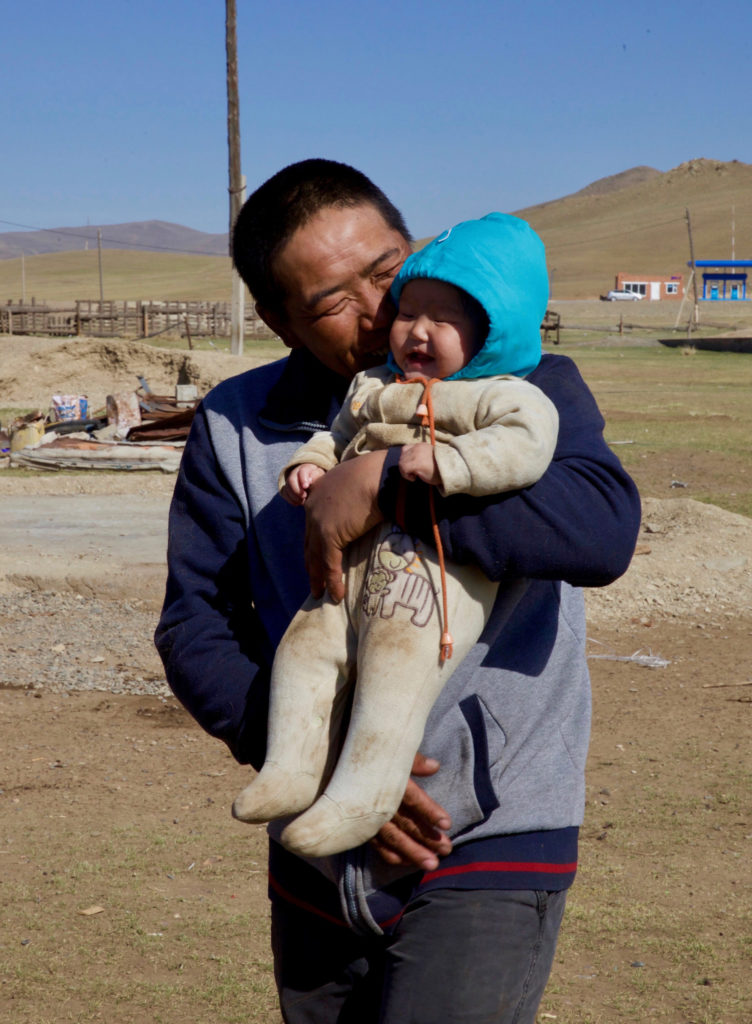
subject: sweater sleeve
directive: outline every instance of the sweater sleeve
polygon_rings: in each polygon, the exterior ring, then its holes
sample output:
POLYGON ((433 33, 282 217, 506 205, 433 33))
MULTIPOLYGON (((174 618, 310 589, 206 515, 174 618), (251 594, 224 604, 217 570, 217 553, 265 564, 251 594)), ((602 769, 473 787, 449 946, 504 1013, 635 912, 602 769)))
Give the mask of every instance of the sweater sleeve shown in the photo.
POLYGON ((474 428, 436 445, 435 456, 441 480, 440 493, 445 495, 461 493, 477 496, 492 494, 527 487, 538 480, 550 464, 556 445, 558 426, 558 415, 553 404, 538 388, 521 379, 489 380, 481 390, 474 404, 474 428))
MULTIPOLYGON (((603 438, 604 422, 593 397, 571 359, 547 354, 527 380, 541 389, 553 403, 559 413, 559 434, 553 461, 540 480, 528 488, 503 494, 475 498, 460 494, 436 499, 436 510, 445 556, 461 564, 477 564, 493 581, 525 577, 563 581, 580 586, 606 585, 627 571, 640 525, 640 500, 635 485, 603 438)), ((431 532, 426 485, 419 482, 408 484, 404 520, 407 529, 431 544, 431 532)), ((402 481, 397 467, 399 450, 390 450, 379 495, 379 505, 387 518, 393 518, 402 481)))
POLYGON ((168 571, 165 600, 154 640, 164 665, 167 681, 178 699, 206 731, 226 742, 237 760, 259 767, 264 757, 271 653, 248 595, 239 585, 247 578, 246 532, 242 512, 217 463, 202 408, 196 414, 181 464, 169 516, 168 571))

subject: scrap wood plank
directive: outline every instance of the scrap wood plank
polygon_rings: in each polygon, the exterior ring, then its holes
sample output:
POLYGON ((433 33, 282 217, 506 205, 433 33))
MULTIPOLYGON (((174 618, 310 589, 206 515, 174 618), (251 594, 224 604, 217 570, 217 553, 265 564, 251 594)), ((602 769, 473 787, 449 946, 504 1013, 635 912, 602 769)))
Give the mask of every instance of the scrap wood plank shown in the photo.
POLYGON ((163 444, 152 444, 145 442, 119 442, 110 443, 81 440, 77 444, 69 437, 35 448, 25 448, 11 454, 11 465, 29 466, 56 470, 61 468, 124 470, 158 469, 167 472, 177 472, 182 454, 183 443, 163 444))

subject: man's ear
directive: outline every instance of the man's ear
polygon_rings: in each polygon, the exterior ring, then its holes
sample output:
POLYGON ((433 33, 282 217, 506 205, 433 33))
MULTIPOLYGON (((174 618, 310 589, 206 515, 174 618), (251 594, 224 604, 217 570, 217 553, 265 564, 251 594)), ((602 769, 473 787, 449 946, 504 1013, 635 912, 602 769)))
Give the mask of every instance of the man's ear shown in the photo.
POLYGON ((283 316, 268 308, 256 302, 255 309, 257 314, 263 321, 283 342, 288 347, 292 349, 303 347, 303 343, 296 336, 283 316))

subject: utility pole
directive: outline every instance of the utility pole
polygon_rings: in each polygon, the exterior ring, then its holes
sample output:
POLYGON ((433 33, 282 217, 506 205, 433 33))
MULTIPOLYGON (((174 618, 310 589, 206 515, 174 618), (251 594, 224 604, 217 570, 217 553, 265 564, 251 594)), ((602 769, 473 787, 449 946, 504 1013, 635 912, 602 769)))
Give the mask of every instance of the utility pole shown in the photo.
POLYGON ((103 284, 102 261, 101 228, 97 228, 98 254, 99 283, 100 301, 100 313, 103 312, 101 306, 103 303, 103 284))
POLYGON ((687 223, 690 253, 690 265, 692 274, 692 278, 694 301, 693 315, 690 319, 688 334, 691 333, 691 327, 692 323, 699 324, 699 305, 697 287, 697 277, 695 265, 695 259, 690 214, 689 209, 685 207, 685 214, 687 223))
MULTIPOLYGON (((245 199, 245 179, 241 172, 237 53, 236 0, 225 0, 226 6, 227 109, 227 125, 229 160, 229 184, 230 206, 229 229, 229 253, 232 258, 232 235, 235 222, 245 199)), ((231 354, 239 355, 243 354, 243 341, 245 290, 244 284, 233 265, 232 273, 231 348, 231 354)))

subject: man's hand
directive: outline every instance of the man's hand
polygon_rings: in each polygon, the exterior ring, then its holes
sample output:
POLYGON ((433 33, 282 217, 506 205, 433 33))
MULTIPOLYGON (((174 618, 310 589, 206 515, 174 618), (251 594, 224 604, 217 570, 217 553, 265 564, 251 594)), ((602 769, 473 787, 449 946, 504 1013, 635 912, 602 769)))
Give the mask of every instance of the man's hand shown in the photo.
MULTIPOLYGON (((438 867, 440 856, 446 856, 453 848, 446 831, 452 824, 446 812, 411 779, 408 783, 403 801, 393 819, 382 827, 372 842, 382 858, 390 864, 412 866, 425 870, 433 870, 438 867)), ((417 753, 414 760, 412 774, 420 776, 431 776, 439 769, 439 762, 417 753)))
POLYGON ((412 444, 407 444, 402 447, 399 460, 399 469, 402 476, 409 481, 420 479, 426 483, 438 486, 442 483, 436 461, 434 447, 425 441, 412 444))
POLYGON ((306 511, 305 563, 314 597, 320 597, 325 589, 336 603, 344 597, 342 573, 342 552, 347 545, 367 532, 382 521, 383 517, 377 503, 378 490, 387 451, 380 451, 364 454, 334 467, 323 476, 310 491, 304 506, 306 511))

